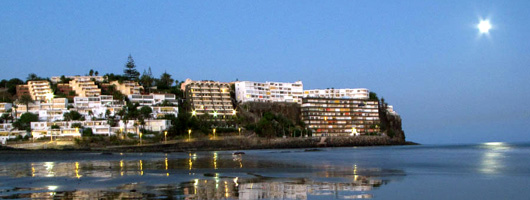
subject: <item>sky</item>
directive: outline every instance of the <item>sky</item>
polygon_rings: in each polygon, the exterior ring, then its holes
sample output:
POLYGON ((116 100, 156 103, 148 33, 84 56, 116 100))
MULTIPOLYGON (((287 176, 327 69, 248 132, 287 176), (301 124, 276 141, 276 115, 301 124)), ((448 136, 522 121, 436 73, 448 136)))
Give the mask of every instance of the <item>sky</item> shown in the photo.
POLYGON ((408 140, 426 144, 459 144, 489 142, 530 142, 530 69, 530 1, 466 1, 456 0, 432 1, 418 0, 396 1, 379 0, 317 1, 68 1, 22 1, 2 0, 0 4, 0 79, 20 78, 25 79, 30 72, 45 77, 64 75, 85 75, 92 68, 102 74, 109 73, 122 74, 128 55, 132 55, 140 73, 150 67, 156 77, 166 71, 175 79, 214 80, 229 82, 237 80, 293 82, 302 79, 305 89, 332 88, 368 88, 391 104, 403 119, 403 127, 408 140), (479 34, 477 25, 481 19, 489 19, 493 27, 488 34, 479 34))

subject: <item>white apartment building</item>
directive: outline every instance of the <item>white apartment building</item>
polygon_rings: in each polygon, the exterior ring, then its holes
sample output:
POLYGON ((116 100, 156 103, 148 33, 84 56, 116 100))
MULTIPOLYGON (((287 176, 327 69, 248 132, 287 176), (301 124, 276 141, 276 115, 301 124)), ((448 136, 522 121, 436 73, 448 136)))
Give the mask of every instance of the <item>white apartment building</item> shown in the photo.
POLYGON ((118 81, 113 81, 109 83, 117 88, 115 89, 119 91, 123 94, 126 95, 136 94, 140 94, 141 90, 143 90, 143 86, 141 86, 137 83, 139 82, 131 81, 124 81, 121 83, 118 81))
POLYGON ((311 97, 332 98, 341 98, 362 99, 369 99, 369 95, 370 91, 368 89, 364 88, 359 88, 349 89, 351 88, 343 89, 336 89, 330 88, 332 89, 322 89, 304 90, 304 97, 311 97))
POLYGON ((86 119, 90 119, 92 117, 101 118, 105 117, 107 110, 109 110, 111 115, 114 115, 118 111, 122 109, 123 106, 124 105, 117 100, 114 100, 112 95, 101 95, 97 97, 74 97, 74 101, 73 105, 76 111, 85 116, 86 119))
POLYGON ((16 109, 12 109, 12 113, 16 115, 17 120, 23 113, 28 112, 39 115, 39 120, 44 121, 50 121, 63 120, 63 114, 68 112, 67 106, 68 104, 68 98, 54 98, 49 101, 45 103, 45 102, 36 101, 33 103, 29 103, 26 111, 26 105, 18 103, 16 105, 16 109))
POLYGON ((40 80, 36 81, 28 81, 27 85, 30 95, 34 101, 45 101, 53 98, 53 92, 48 81, 44 80, 40 80))
POLYGON ((152 93, 148 95, 142 95, 138 94, 128 95, 129 100, 133 103, 139 103, 139 105, 146 106, 150 106, 159 105, 166 101, 172 104, 177 105, 178 103, 176 99, 176 95, 172 94, 156 94, 152 93))
POLYGON ((77 96, 82 97, 93 97, 101 95, 101 91, 95 83, 90 77, 91 76, 77 76, 79 77, 74 77, 74 79, 69 82, 70 87, 76 92, 77 96))
POLYGON ((12 104, 10 103, 0 103, 0 116, 3 112, 4 113, 10 109, 12 108, 12 104))
MULTIPOLYGON (((93 80, 97 82, 103 82, 105 80, 103 76, 81 76, 77 75, 79 76, 65 76, 65 78, 72 79, 80 79, 93 80)), ((53 76, 55 77, 51 77, 51 79, 50 79, 52 83, 56 83, 61 82, 61 77, 59 76, 53 76)))
POLYGON ((153 118, 157 118, 166 116, 167 115, 171 115, 178 116, 178 107, 176 106, 152 106, 153 113, 152 114, 153 118))
POLYGON ((236 98, 238 102, 292 102, 296 103, 301 104, 304 90, 302 81, 297 81, 293 83, 279 82, 264 82, 241 81, 235 82, 236 98))

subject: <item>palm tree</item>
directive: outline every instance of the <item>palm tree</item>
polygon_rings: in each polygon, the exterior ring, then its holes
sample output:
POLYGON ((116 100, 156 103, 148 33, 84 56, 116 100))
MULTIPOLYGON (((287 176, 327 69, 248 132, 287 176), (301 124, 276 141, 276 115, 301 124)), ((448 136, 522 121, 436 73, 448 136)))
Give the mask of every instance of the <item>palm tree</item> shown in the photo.
POLYGON ((19 102, 26 105, 26 112, 30 111, 29 110, 29 105, 30 103, 34 103, 34 100, 29 95, 25 94, 26 95, 22 95, 19 99, 19 102))

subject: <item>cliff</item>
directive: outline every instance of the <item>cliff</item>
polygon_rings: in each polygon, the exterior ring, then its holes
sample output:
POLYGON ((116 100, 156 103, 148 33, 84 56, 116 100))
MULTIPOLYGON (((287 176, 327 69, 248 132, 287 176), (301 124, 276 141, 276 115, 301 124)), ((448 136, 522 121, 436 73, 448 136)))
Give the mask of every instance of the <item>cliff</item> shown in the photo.
POLYGON ((380 119, 381 131, 394 140, 398 142, 405 142, 405 134, 402 128, 402 121, 401 117, 397 114, 388 111, 388 105, 389 104, 385 103, 384 98, 382 98, 379 104, 379 115, 380 119))

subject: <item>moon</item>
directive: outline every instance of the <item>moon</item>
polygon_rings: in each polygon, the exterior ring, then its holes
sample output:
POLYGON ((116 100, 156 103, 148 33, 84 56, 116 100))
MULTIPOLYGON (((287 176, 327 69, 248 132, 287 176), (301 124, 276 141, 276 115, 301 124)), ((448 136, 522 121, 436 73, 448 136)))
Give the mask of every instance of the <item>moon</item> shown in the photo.
POLYGON ((477 26, 477 27, 479 30, 481 34, 488 34, 490 29, 492 28, 492 26, 490 22, 488 21, 490 20, 481 20, 477 26))

